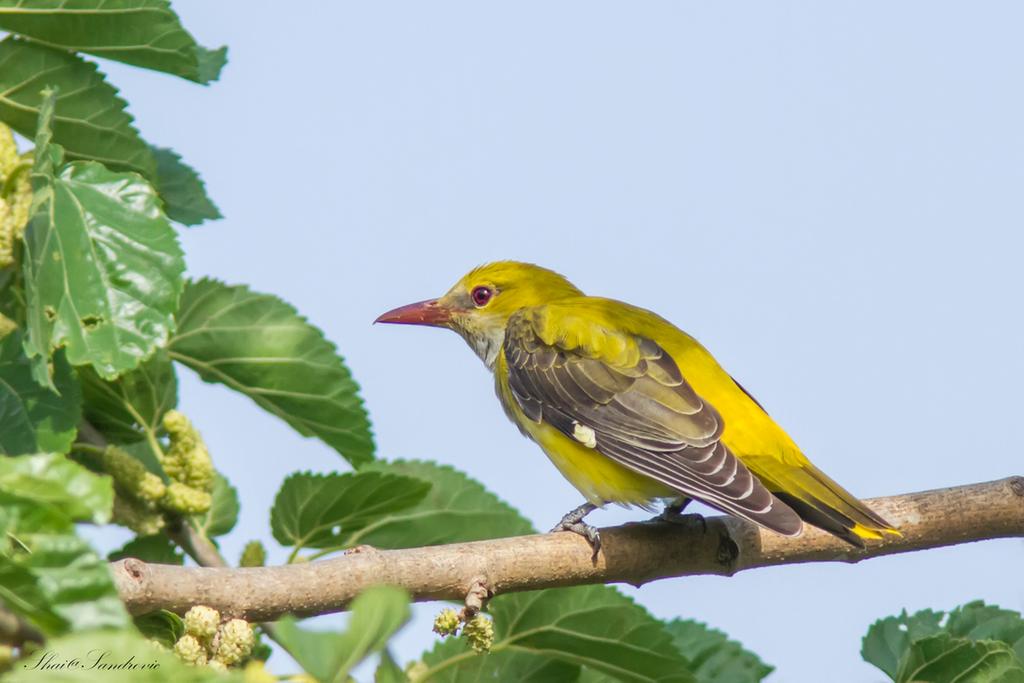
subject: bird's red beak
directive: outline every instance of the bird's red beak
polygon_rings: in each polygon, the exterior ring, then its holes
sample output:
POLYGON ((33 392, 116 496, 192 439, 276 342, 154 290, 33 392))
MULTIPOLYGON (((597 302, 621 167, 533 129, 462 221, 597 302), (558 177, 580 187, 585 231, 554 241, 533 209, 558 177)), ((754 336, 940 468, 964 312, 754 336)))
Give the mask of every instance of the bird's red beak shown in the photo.
POLYGON ((431 299, 399 307, 380 315, 374 322, 379 323, 406 324, 432 326, 443 326, 450 322, 450 310, 435 299, 431 299))

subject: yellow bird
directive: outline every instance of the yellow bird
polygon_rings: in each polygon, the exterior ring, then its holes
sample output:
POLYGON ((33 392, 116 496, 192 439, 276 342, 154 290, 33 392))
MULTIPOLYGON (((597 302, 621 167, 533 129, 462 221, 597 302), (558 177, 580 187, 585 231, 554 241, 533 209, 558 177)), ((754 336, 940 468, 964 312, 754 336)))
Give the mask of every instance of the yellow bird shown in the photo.
POLYGON ((585 536, 597 554, 601 541, 596 529, 582 521, 589 512, 609 502, 647 507, 657 500, 675 500, 666 511, 679 512, 691 498, 789 537, 799 535, 806 521, 856 546, 900 532, 817 468, 749 393, 693 338, 651 311, 610 299, 587 296, 559 274, 536 265, 506 261, 480 266, 464 276, 441 298, 407 305, 382 314, 376 322, 446 327, 459 333, 495 375, 496 391, 509 418, 544 451, 559 470, 587 500, 565 516, 553 530, 569 530, 585 536))

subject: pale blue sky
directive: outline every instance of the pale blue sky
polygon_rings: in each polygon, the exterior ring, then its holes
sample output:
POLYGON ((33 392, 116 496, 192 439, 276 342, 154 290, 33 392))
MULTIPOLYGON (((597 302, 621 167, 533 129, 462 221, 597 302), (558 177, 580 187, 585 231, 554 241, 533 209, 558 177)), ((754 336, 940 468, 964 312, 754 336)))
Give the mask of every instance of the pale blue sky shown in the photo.
MULTIPOLYGON (((1024 474, 1016 431, 1021 422, 1024 180, 1023 5, 1010 2, 792 2, 332 3, 192 2, 174 4, 203 44, 231 46, 222 81, 207 89, 168 77, 105 64, 150 141, 175 148, 201 172, 227 219, 184 233, 190 272, 247 284, 289 300, 337 342, 365 393, 382 456, 436 459, 466 470, 545 529, 580 500, 538 450, 505 421, 484 368, 456 336, 441 331, 370 326, 377 314, 396 305, 440 294, 466 269, 501 257, 533 261, 563 272, 586 291, 645 305, 699 337, 766 406, 822 469, 864 498, 1024 474)), ((694 617, 726 631, 778 667, 773 682, 875 681, 885 677, 859 659, 860 639, 872 621, 903 609, 948 608, 976 597, 1021 610, 1024 543, 1007 540, 875 560, 855 566, 819 564, 754 571, 731 578, 685 578, 625 589, 659 617, 694 617)), ((267 511, 282 478, 292 470, 347 468, 330 449, 295 434, 244 399, 183 372, 182 401, 244 502, 240 524, 223 545, 233 559, 250 537, 270 541, 267 511)), ((400 637, 398 653, 407 661, 433 641, 428 622, 438 606, 427 604, 400 637)), ((593 515, 598 524, 641 518, 645 513, 614 511, 593 515)))

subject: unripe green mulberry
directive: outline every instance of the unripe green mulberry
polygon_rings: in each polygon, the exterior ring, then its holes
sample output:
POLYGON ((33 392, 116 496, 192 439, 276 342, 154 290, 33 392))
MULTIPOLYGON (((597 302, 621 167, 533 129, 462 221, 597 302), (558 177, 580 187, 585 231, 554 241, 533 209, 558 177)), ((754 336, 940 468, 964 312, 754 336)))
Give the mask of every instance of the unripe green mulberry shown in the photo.
POLYGON ((423 680, 430 669, 426 663, 421 660, 417 660, 406 666, 405 673, 411 683, 418 683, 423 680))
POLYGON ((256 539, 247 543, 242 553, 239 565, 242 567, 255 567, 264 566, 266 561, 266 551, 262 543, 256 539))
POLYGON ((220 622, 220 615, 217 610, 203 605, 196 605, 189 609, 184 616, 184 627, 186 633, 193 636, 202 642, 209 642, 216 633, 220 622))
POLYGON ((478 653, 488 653, 493 645, 494 635, 493 622, 482 614, 478 614, 467 622, 463 628, 462 635, 467 638, 471 648, 478 653))
POLYGON ((5 174, 3 190, 10 210, 10 218, 14 231, 15 238, 21 239, 28 221, 32 198, 32 193, 30 179, 31 161, 23 161, 19 160, 19 164, 5 174))
POLYGON ((32 199, 30 176, 31 161, 26 161, 24 157, 19 156, 10 128, 0 123, 0 268, 12 265, 14 258, 14 245, 22 236, 28 220, 32 199))
POLYGON ((157 475, 147 472, 144 477, 140 480, 137 489, 138 497, 146 502, 155 504, 162 499, 166 492, 166 485, 157 475))
POLYGON ((184 414, 177 410, 172 409, 166 412, 162 419, 164 428, 172 437, 184 434, 192 430, 192 426, 190 421, 184 414))
POLYGON ((170 444, 162 463, 167 474, 173 479, 199 490, 212 491, 215 471, 208 451, 200 435, 185 415, 175 409, 164 414, 163 425, 169 436, 170 444))
POLYGON ((6 176, 15 165, 20 161, 16 145, 12 131, 7 125, 0 123, 0 176, 6 176))
POLYGON ((148 471, 142 463, 120 447, 111 444, 105 450, 102 457, 102 465, 104 470, 111 475, 120 491, 132 498, 142 503, 148 508, 152 508, 166 494, 166 486, 158 476, 148 471))
POLYGON ((255 636, 251 625, 243 619, 232 619, 222 626, 218 635, 218 643, 213 657, 228 666, 239 663, 249 656, 255 643, 255 636))
POLYGON ((144 508, 141 504, 117 494, 114 498, 112 514, 112 521, 128 528, 142 536, 147 536, 159 533, 165 525, 165 521, 162 515, 144 508))
POLYGON ((439 635, 444 636, 454 635, 458 631, 461 621, 459 614, 453 609, 449 608, 445 608, 436 616, 432 630, 439 635))
POLYGON ((5 338, 19 328, 16 322, 0 312, 0 340, 5 338))
POLYGON ((184 661, 189 664, 196 666, 202 666, 207 664, 208 658, 206 650, 200 641, 189 633, 179 638, 174 647, 174 652, 184 661))
POLYGON ((192 487, 180 482, 176 481, 166 487, 166 491, 160 505, 167 511, 190 515, 206 513, 212 505, 212 497, 210 493, 192 487))

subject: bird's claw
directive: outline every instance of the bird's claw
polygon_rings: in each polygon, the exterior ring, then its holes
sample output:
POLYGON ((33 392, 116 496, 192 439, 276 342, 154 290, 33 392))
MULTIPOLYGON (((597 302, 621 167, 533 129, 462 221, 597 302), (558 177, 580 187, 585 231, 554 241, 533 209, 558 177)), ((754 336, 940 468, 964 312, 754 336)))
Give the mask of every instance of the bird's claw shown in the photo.
POLYGON ((586 502, 563 516, 559 523, 554 526, 549 533, 565 531, 576 533, 588 541, 593 551, 592 560, 596 562, 601 546, 601 538, 597 528, 582 521, 584 517, 597 508, 594 504, 586 502))
POLYGON ((594 526, 581 521, 576 522, 564 520, 552 528, 550 533, 565 531, 571 532, 581 536, 589 543, 592 549, 592 560, 596 562, 602 543, 599 530, 594 526))
POLYGON ((699 522, 703 533, 707 533, 707 522, 705 517, 698 513, 694 513, 684 514, 671 508, 667 508, 658 515, 651 519, 652 522, 660 522, 680 526, 689 526, 694 522, 699 522))
POLYGON ((648 521, 656 523, 662 522, 677 525, 690 526, 691 521, 700 521, 704 533, 707 533, 707 525, 705 517, 698 513, 685 514, 683 513, 687 506, 693 501, 691 497, 681 496, 665 506, 662 512, 648 521))

